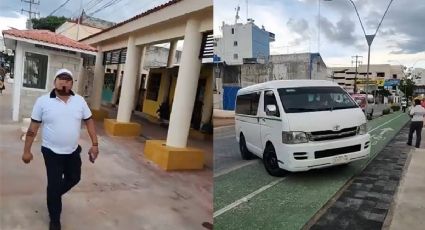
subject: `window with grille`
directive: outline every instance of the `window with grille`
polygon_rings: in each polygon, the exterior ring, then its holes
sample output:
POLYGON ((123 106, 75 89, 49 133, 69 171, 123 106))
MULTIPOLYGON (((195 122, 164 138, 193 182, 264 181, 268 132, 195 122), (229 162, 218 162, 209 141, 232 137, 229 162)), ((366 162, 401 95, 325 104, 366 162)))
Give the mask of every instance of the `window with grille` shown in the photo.
POLYGON ((47 76, 48 56, 44 55, 27 52, 25 54, 24 68, 23 87, 38 89, 45 89, 46 87, 47 76))

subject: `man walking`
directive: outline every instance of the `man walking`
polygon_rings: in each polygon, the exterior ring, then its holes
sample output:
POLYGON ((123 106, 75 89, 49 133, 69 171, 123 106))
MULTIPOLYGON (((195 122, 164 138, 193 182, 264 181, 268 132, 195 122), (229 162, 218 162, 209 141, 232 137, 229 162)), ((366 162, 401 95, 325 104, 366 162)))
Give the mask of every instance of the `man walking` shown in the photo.
POLYGON ((416 132, 416 143, 415 147, 418 148, 420 147, 421 138, 421 134, 423 126, 423 122, 425 113, 425 109, 421 105, 421 100, 417 99, 414 100, 415 105, 410 111, 410 115, 412 116, 409 133, 407 145, 412 145, 412 143, 413 133, 416 132))
POLYGON ((403 113, 407 112, 406 111, 407 106, 407 102, 406 99, 402 99, 401 104, 403 113))
POLYGON ((77 95, 71 90, 73 85, 73 75, 68 69, 61 69, 56 72, 54 83, 55 88, 48 94, 42 96, 37 99, 32 112, 31 119, 31 123, 26 135, 24 151, 22 159, 25 163, 29 163, 33 158, 31 151, 32 144, 40 126, 42 123, 42 143, 41 152, 43 153, 47 174, 48 183, 47 188, 47 205, 50 218, 50 230, 61 230, 60 218, 62 207, 62 196, 79 182, 81 173, 81 146, 77 144, 80 137, 81 125, 81 121, 84 120, 90 137, 92 142, 92 146, 89 151, 90 160, 93 164, 99 153, 98 144, 94 122, 91 118, 92 114, 85 100, 79 95, 77 95))

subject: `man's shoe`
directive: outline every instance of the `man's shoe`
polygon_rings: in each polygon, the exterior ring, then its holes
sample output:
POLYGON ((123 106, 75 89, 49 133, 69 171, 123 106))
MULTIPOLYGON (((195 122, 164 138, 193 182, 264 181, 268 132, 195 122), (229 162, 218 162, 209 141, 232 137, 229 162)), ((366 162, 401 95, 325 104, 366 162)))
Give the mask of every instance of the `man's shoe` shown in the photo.
POLYGON ((61 224, 60 223, 50 222, 49 230, 61 230, 61 224))
POLYGON ((407 145, 412 146, 412 144, 411 143, 407 143, 407 145))

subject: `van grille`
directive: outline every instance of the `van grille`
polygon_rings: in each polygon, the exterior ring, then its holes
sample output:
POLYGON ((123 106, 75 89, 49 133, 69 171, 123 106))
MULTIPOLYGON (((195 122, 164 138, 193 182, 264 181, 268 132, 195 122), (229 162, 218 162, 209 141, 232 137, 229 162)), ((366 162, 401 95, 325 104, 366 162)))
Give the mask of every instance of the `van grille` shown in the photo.
POLYGON ((309 138, 313 141, 317 141, 330 140, 354 136, 357 134, 358 127, 350 127, 352 128, 347 128, 337 131, 327 130, 329 131, 323 131, 311 132, 311 138, 309 138))
POLYGON ((315 159, 323 158, 333 156, 350 153, 355 152, 357 152, 361 150, 361 144, 357 145, 345 147, 340 148, 332 149, 317 151, 315 153, 315 159))

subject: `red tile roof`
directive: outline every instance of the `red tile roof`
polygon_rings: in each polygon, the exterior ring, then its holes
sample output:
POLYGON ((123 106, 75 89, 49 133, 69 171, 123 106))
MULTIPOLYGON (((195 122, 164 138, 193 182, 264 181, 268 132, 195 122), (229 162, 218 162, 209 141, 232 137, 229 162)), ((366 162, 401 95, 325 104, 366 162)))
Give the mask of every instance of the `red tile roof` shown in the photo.
POLYGON ((183 0, 172 0, 164 4, 157 6, 156 7, 146 11, 133 17, 129 19, 119 23, 114 26, 110 27, 99 32, 95 34, 89 36, 80 40, 81 41, 91 38, 100 34, 108 31, 121 26, 130 22, 138 19, 158 11, 182 1, 183 0))
POLYGON ((79 42, 59 34, 54 33, 48 30, 26 30, 10 29, 8 30, 3 30, 3 35, 8 35, 20 38, 28 39, 36 41, 44 42, 48 43, 77 49, 96 52, 97 50, 93 47, 89 45, 79 42))

